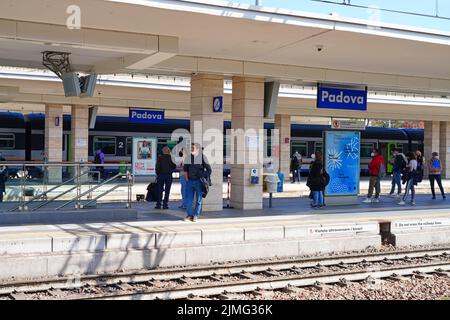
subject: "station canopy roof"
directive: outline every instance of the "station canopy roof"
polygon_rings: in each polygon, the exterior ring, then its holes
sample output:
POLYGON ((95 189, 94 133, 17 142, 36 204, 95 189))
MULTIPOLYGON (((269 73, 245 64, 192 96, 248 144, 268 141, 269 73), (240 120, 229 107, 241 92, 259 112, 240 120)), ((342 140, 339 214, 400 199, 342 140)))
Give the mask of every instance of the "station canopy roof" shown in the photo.
POLYGON ((69 51, 75 71, 106 73, 135 73, 189 75, 193 73, 216 73, 232 76, 236 75, 265 77, 288 83, 307 83, 326 82, 367 85, 375 89, 396 89, 404 91, 446 93, 450 92, 450 32, 412 28, 331 16, 257 7, 220 1, 68 0, 2 0, 0 15, 0 65, 22 67, 42 68, 42 51, 69 51), (69 30, 66 23, 74 4, 80 8, 81 30, 69 30))

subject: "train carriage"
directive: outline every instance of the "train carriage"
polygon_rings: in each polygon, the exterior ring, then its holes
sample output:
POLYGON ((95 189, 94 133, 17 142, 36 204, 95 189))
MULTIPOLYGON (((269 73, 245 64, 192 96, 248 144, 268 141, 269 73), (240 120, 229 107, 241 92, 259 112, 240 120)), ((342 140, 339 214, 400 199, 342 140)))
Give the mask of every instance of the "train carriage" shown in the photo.
MULTIPOLYGON (((151 135, 158 137, 158 152, 160 152, 163 146, 171 142, 172 132, 177 129, 190 130, 190 120, 166 119, 163 124, 130 123, 126 117, 98 116, 96 121, 95 128, 89 130, 89 156, 88 161, 94 161, 95 150, 101 148, 105 154, 105 162, 110 163, 131 162, 132 142, 132 137, 151 135)), ((7 161, 44 161, 44 148, 45 116, 39 113, 24 115, 20 113, 4 112, 0 114, 0 152, 7 161)), ((365 175, 368 171, 367 165, 370 160, 370 153, 375 148, 381 148, 384 158, 389 159, 392 150, 395 146, 405 152, 409 150, 423 150, 423 129, 404 129, 369 127, 361 133, 361 174, 365 175)), ((331 126, 321 125, 313 125, 293 124, 291 128, 291 154, 297 151, 302 155, 304 160, 301 171, 303 175, 307 174, 311 160, 311 154, 323 150, 322 137, 324 130, 329 130, 331 126)), ((71 128, 70 115, 63 115, 63 142, 62 155, 63 161, 71 161, 71 128)), ((224 138, 224 155, 225 159, 224 174, 229 174, 230 168, 227 159, 227 139, 224 138)), ((274 127, 274 123, 265 123, 264 128, 268 130, 269 137, 274 127)), ((271 145, 270 138, 265 146, 267 150, 267 156, 271 156, 271 145)), ((231 121, 224 121, 224 132, 231 128, 231 121)))

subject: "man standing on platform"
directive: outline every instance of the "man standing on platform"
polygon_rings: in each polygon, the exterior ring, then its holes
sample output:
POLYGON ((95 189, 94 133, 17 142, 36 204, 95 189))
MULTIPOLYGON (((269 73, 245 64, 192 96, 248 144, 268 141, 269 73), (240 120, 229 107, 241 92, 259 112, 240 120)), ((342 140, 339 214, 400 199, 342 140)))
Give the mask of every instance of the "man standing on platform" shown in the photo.
POLYGON ((369 188, 367 198, 362 203, 378 203, 381 189, 381 178, 385 175, 386 169, 386 165, 385 161, 380 152, 380 150, 376 149, 371 153, 372 159, 368 165, 370 178, 369 183, 369 188), (375 188, 375 196, 372 200, 372 195, 375 188))
POLYGON ((176 164, 172 160, 171 153, 169 147, 165 146, 162 150, 162 154, 158 157, 156 165, 157 184, 158 188, 158 194, 157 203, 155 209, 161 209, 161 201, 163 204, 163 209, 169 209, 168 204, 172 182, 172 174, 176 167, 176 164), (162 195, 164 191, 164 200, 162 201, 162 195))
POLYGON ((201 211, 202 199, 202 185, 201 178, 209 178, 212 172, 211 167, 200 149, 199 144, 192 142, 190 160, 189 158, 185 160, 184 168, 185 176, 187 183, 186 187, 187 203, 186 201, 187 209, 186 208, 187 214, 185 221, 189 221, 196 222, 201 211), (195 209, 193 213, 193 204, 195 198, 195 209))

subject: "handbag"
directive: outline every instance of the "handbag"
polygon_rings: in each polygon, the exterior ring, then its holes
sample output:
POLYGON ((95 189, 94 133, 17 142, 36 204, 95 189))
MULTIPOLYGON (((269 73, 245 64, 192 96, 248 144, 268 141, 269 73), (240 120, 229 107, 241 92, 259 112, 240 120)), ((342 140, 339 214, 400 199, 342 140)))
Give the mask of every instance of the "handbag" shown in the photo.
POLYGON ((199 179, 200 180, 202 188, 202 198, 205 198, 207 195, 209 191, 209 187, 210 185, 207 178, 203 177, 199 179))

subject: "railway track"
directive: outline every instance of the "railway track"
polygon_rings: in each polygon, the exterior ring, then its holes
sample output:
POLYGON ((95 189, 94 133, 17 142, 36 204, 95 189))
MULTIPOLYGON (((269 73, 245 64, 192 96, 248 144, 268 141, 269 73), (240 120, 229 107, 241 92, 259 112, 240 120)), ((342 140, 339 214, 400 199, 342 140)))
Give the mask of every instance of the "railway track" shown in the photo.
POLYGON ((439 248, 437 249, 407 250, 390 252, 367 253, 337 256, 241 263, 202 267, 149 270, 140 272, 93 276, 84 276, 77 278, 61 278, 48 280, 0 284, 0 299, 16 300, 37 299, 178 299, 193 297, 213 297, 225 294, 246 293, 261 290, 276 290, 325 284, 341 284, 353 281, 376 281, 373 279, 399 279, 412 275, 424 277, 429 274, 437 274, 443 276, 450 276, 450 248, 439 248))

